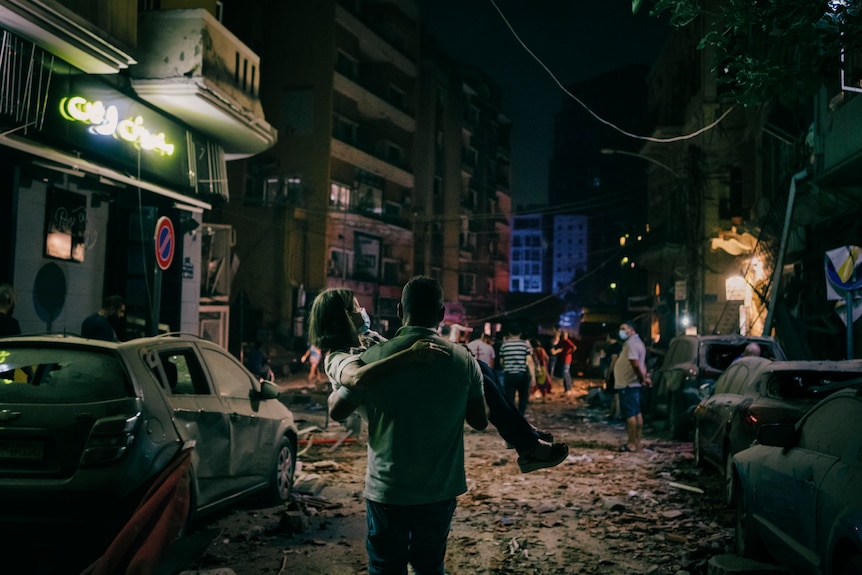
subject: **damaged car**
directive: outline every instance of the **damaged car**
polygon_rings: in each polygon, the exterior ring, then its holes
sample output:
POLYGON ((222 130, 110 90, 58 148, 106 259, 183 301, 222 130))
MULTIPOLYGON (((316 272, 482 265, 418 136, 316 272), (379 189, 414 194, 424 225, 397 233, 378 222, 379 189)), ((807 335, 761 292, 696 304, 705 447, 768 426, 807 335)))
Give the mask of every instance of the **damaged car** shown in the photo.
POLYGON ((744 357, 733 362, 716 381, 711 395, 699 403, 695 409, 694 455, 696 464, 713 466, 725 475, 725 497, 728 504, 733 501, 732 455, 750 446, 760 426, 776 423, 794 424, 819 401, 835 391, 857 380, 862 381, 862 360, 834 361, 773 361, 760 357, 744 357))
POLYGON ((862 572, 862 466, 862 390, 857 386, 834 393, 817 404, 795 424, 778 424, 763 426, 758 431, 757 444, 736 454, 733 458, 734 479, 738 486, 736 501, 736 544, 739 555, 760 559, 767 553, 796 573, 831 575, 856 575, 862 572))
POLYGON ((0 339, 0 489, 0 528, 17 533, 39 533, 48 525, 69 534, 81 529, 111 538, 126 521, 156 479, 184 449, 190 449, 188 472, 188 522, 255 493, 274 505, 290 498, 296 462, 297 431, 291 411, 279 401, 279 388, 273 382, 261 382, 224 349, 199 337, 166 335, 115 343, 69 336, 13 336, 0 339))

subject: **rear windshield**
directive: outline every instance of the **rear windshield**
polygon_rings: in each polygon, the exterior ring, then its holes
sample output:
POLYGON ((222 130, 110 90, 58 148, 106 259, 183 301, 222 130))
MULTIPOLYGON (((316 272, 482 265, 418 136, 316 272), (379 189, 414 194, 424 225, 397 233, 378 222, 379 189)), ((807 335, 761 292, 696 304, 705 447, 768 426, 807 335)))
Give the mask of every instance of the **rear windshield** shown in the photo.
POLYGON ((833 392, 845 382, 849 385, 859 383, 862 373, 854 372, 808 371, 789 371, 787 372, 775 372, 770 375, 767 387, 767 394, 772 397, 777 397, 787 399, 814 400, 821 399, 833 392))
POLYGON ((0 344, 0 403, 81 403, 129 397, 132 392, 122 365, 112 353, 91 350, 50 347, 5 347, 0 344))

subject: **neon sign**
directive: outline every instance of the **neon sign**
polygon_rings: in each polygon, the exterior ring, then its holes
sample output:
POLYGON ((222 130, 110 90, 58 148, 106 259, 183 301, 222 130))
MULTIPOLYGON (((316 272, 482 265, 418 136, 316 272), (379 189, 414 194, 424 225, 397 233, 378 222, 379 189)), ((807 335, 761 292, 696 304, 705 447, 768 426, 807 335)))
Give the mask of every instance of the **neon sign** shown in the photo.
POLYGON ((173 155, 175 144, 166 143, 164 132, 153 134, 145 127, 142 116, 121 120, 116 106, 106 106, 100 101, 91 102, 80 96, 62 98, 60 105, 60 112, 64 119, 71 121, 75 121, 90 125, 89 131, 94 134, 105 136, 109 136, 132 143, 138 149, 157 152, 162 155, 173 155))

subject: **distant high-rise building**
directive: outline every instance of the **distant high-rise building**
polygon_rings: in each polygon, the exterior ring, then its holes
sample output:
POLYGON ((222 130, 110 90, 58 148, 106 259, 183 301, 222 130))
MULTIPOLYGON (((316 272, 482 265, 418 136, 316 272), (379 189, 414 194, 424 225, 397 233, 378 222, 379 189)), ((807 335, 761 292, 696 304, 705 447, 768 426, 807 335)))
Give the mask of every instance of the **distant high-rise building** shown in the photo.
POLYGON ((510 274, 510 288, 512 292, 535 293, 546 293, 551 291, 550 278, 551 250, 549 244, 549 231, 548 227, 549 217, 540 213, 532 214, 514 214, 511 241, 510 274))
POLYGON ((452 60, 429 43, 424 49, 420 73, 420 104, 417 119, 417 158, 415 171, 416 185, 413 209, 416 271, 438 278, 442 284, 447 311, 446 321, 468 323, 497 315, 502 309, 503 296, 509 289, 508 272, 509 221, 511 211, 510 180, 510 121, 501 112, 501 90, 486 74, 452 60))

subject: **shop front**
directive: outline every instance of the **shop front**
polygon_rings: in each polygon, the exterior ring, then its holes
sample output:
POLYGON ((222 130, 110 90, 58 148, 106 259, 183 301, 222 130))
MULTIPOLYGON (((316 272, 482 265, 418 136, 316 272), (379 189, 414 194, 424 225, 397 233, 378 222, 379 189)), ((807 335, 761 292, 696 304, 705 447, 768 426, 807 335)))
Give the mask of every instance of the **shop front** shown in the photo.
POLYGON ((201 252, 200 227, 204 211, 227 195, 223 149, 218 144, 157 109, 135 98, 123 76, 91 76, 10 32, 0 29, 5 41, 16 48, 0 55, 5 81, 0 87, 0 244, 0 283, 11 282, 19 295, 14 314, 25 333, 79 333, 82 319, 98 310, 104 297, 121 294, 126 300, 125 339, 168 331, 200 333, 201 252))

